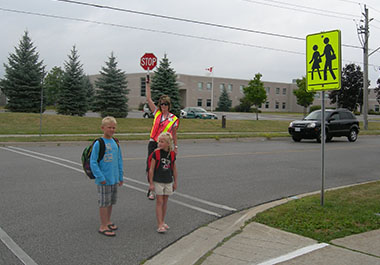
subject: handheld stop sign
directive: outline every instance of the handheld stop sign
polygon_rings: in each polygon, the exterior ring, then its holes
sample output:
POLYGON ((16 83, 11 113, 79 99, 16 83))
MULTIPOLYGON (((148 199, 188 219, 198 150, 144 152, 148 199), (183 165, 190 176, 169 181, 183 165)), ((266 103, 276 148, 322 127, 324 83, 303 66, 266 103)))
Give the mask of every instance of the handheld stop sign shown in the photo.
POLYGON ((141 57, 140 62, 140 64, 143 69, 147 71, 153 70, 156 66, 157 64, 157 60, 156 56, 152 53, 146 53, 141 57))

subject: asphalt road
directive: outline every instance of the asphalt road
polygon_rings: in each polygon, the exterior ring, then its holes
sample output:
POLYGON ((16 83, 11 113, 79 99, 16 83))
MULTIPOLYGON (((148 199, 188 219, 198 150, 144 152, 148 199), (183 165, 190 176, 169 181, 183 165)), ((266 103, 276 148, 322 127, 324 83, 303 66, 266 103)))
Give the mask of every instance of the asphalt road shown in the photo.
MULTIPOLYGON (((4 243, 13 240, 10 248, 20 256, 39 264, 137 264, 193 230, 214 220, 238 210, 281 198, 321 189, 321 156, 320 145, 313 141, 293 142, 288 138, 275 140, 251 139, 235 141, 193 140, 181 141, 177 163, 179 171, 179 189, 169 203, 167 222, 172 228, 165 236, 155 232, 156 225, 154 207, 154 202, 147 200, 145 195, 147 188, 144 171, 147 142, 121 142, 125 165, 125 186, 120 188, 118 202, 113 211, 113 220, 120 228, 115 238, 107 238, 97 233, 99 222, 96 191, 96 187, 93 182, 85 178, 80 165, 80 154, 87 143, 57 143, 4 145, 0 147, 0 240, 0 264, 22 264, 4 243)), ((359 136, 358 142, 349 143, 346 138, 337 138, 326 145, 326 188, 379 179, 380 165, 378 161, 380 154, 380 138, 376 136, 359 136)))
MULTIPOLYGON (((259 113, 259 120, 285 120, 289 121, 298 120, 304 118, 302 113, 295 114, 281 113, 277 114, 273 113, 268 113, 262 112, 264 113, 259 113)), ((224 114, 227 120, 256 120, 256 113, 228 112, 213 112, 217 115, 218 119, 221 119, 224 114)), ((128 112, 128 118, 143 118, 143 112, 136 110, 132 110, 128 112)), ((368 115, 368 121, 380 122, 380 115, 368 115)), ((86 117, 100 117, 99 113, 90 112, 86 113, 86 117)), ((46 110, 43 114, 55 115, 57 112, 50 110, 46 110)), ((363 115, 358 115, 357 117, 359 121, 363 121, 363 115)))

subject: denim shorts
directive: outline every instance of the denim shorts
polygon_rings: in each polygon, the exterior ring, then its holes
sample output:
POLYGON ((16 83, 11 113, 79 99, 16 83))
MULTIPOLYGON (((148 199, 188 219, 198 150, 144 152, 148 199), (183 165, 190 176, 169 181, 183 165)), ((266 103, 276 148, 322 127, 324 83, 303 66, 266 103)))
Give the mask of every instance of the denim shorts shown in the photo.
POLYGON ((119 184, 114 184, 116 185, 97 185, 98 197, 98 203, 99 207, 108 207, 112 205, 116 204, 117 198, 117 189, 119 184))

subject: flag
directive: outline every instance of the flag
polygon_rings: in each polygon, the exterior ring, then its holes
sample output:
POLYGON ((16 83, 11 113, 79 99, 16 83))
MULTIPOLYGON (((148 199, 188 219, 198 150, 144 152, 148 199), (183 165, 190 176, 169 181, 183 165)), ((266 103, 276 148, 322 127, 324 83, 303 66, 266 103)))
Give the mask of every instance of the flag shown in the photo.
POLYGON ((213 67, 208 67, 210 68, 206 68, 205 70, 210 72, 211 73, 213 69, 213 67))

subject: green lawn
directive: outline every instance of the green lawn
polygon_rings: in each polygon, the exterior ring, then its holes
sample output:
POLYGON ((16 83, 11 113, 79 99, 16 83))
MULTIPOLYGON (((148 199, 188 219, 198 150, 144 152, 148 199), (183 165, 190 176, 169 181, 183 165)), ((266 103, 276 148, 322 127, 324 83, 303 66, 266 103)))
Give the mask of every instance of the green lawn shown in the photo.
POLYGON ((311 238, 323 242, 329 242, 334 239, 343 237, 376 229, 380 229, 380 212, 380 182, 375 182, 325 192, 325 206, 320 205, 320 194, 301 198, 273 208, 258 214, 251 221, 262 223, 270 226, 311 238))
MULTIPOLYGON (((227 120, 225 129, 221 127, 221 120, 180 119, 179 136, 180 139, 199 138, 218 138, 264 137, 271 138, 269 137, 289 136, 287 132, 289 121, 273 120, 227 120), (209 133, 211 134, 193 135, 188 134, 194 132, 209 133), (210 132, 226 133, 228 134, 213 134, 210 132)), ((42 120, 42 135, 51 134, 101 134, 100 126, 101 118, 87 117, 80 117, 61 115, 52 115, 44 114, 42 120)), ((31 134, 40 134, 40 114, 2 112, 0 115, 0 134, 10 134, 14 135, 31 134)), ((138 119, 127 118, 123 119, 118 119, 118 124, 117 133, 149 133, 152 125, 152 119, 138 119)), ((82 136, 43 136, 41 137, 28 137, 27 141, 63 141, 90 140, 94 137, 82 136)), ((361 131, 360 134, 380 134, 380 122, 369 122, 369 130, 365 132, 361 131)), ((142 140, 147 138, 147 135, 119 136, 120 140, 142 140)), ((25 137, 1 137, 0 141, 4 142, 9 141, 26 141, 25 137)))

